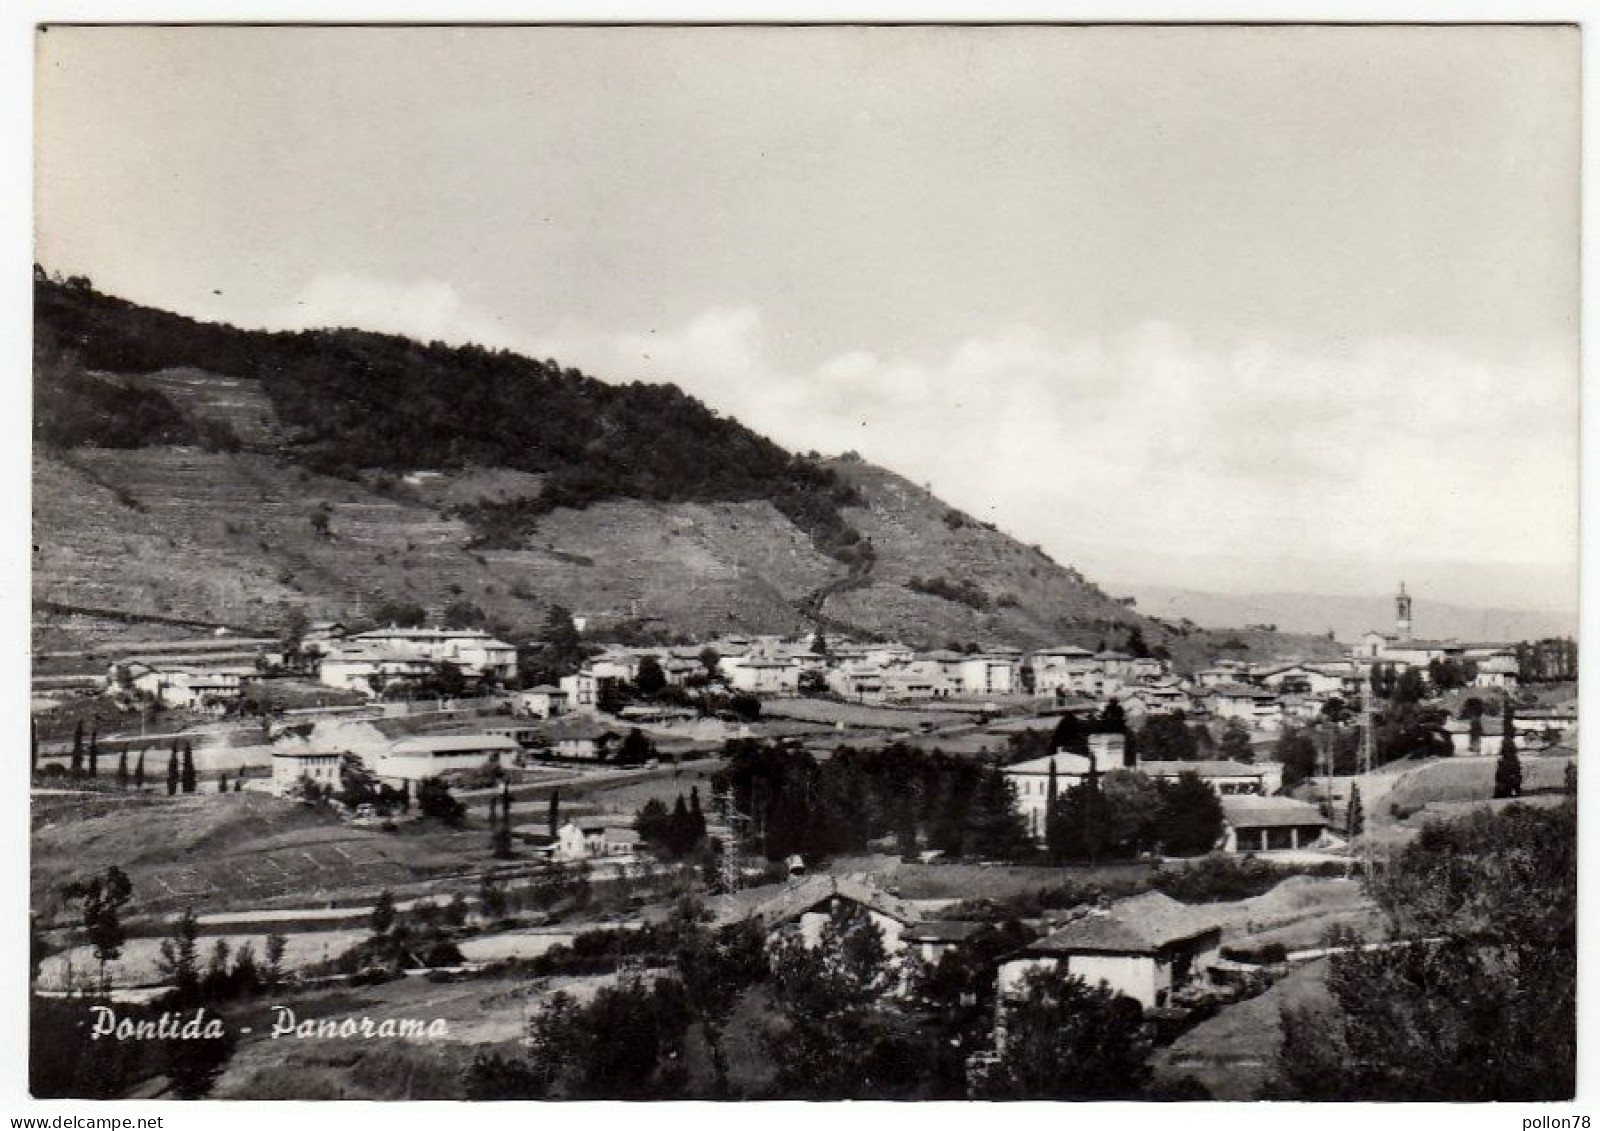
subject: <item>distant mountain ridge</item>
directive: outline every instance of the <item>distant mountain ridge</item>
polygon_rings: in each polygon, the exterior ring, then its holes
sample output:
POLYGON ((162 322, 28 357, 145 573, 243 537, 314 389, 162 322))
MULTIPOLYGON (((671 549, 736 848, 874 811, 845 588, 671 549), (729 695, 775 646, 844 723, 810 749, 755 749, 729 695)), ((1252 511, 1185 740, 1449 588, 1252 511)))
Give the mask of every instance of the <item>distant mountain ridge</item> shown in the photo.
MULTIPOLYGON (((1187 618, 1204 627, 1213 628, 1229 625, 1276 624, 1281 631, 1299 633, 1333 632, 1340 641, 1351 642, 1368 630, 1392 631, 1395 615, 1392 595, 1380 594, 1364 597, 1285 593, 1231 595, 1152 585, 1125 585, 1120 590, 1136 594, 1139 612, 1164 619, 1187 618)), ((1483 641, 1516 641, 1577 634, 1577 617, 1548 611, 1481 608, 1435 602, 1414 594, 1413 630, 1418 637, 1483 641)))

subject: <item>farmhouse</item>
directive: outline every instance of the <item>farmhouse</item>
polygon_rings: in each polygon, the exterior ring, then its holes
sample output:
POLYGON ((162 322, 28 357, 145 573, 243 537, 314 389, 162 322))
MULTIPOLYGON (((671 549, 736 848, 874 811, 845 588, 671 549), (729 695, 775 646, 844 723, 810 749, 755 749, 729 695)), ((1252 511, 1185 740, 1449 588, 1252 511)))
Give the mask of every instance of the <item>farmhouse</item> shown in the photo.
POLYGON ((271 790, 278 795, 288 795, 296 789, 303 778, 321 786, 330 786, 336 788, 340 786, 340 767, 343 751, 312 747, 288 747, 273 750, 271 790))
POLYGON ((171 664, 156 665, 142 660, 132 660, 111 666, 106 685, 109 692, 130 688, 165 706, 194 710, 221 710, 241 696, 244 672, 236 670, 183 667, 171 664))
POLYGON ((633 829, 615 819, 584 818, 567 822, 559 829, 552 855, 556 860, 569 861, 593 858, 631 855, 639 849, 640 835, 633 829))
POLYGON ((565 713, 568 708, 568 694, 560 688, 549 684, 543 684, 520 692, 517 697, 518 708, 522 713, 539 718, 548 718, 565 713))
POLYGON ((866 883, 847 877, 820 875, 797 881, 781 894, 753 909, 750 915, 767 926, 770 940, 787 933, 796 933, 809 948, 820 943, 823 929, 833 915, 839 913, 864 916, 880 930, 885 950, 892 955, 905 947, 904 932, 921 918, 908 904, 866 883))
POLYGON ((1168 1005, 1174 994, 1191 985, 1204 982, 1206 967, 1219 957, 1221 930, 1202 914, 1163 894, 1152 892, 1119 902, 1109 908, 1089 910, 1006 960, 999 968, 998 988, 1002 998, 1018 994, 1026 974, 1037 969, 1061 970, 1135 999, 1147 1010, 1168 1005))
POLYGON ((1321 841, 1328 823, 1316 806, 1289 798, 1273 796, 1264 797, 1242 795, 1222 797, 1225 826, 1223 850, 1242 853, 1308 849, 1321 841))

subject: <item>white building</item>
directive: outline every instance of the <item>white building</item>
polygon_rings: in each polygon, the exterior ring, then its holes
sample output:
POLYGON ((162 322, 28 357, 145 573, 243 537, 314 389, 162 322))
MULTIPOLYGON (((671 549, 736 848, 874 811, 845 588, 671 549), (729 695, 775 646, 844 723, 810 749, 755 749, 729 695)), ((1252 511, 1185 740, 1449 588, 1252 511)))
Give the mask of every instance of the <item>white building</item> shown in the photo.
POLYGON ((279 748, 273 751, 271 791, 281 796, 292 794, 302 780, 308 780, 316 785, 340 789, 340 768, 343 751, 308 746, 279 748))
POLYGON ((960 683, 963 693, 971 695, 1007 695, 1013 692, 1016 684, 1014 664, 1009 658, 987 654, 962 658, 958 666, 960 683))
POLYGON ((240 697, 246 672, 242 670, 188 667, 171 664, 158 664, 143 660, 131 660, 110 666, 106 690, 131 689, 165 706, 193 710, 222 710, 240 697))
POLYGON ((478 629, 444 629, 388 627, 361 633, 349 638, 354 643, 389 655, 408 656, 433 662, 456 664, 469 678, 505 680, 515 676, 517 669, 516 648, 478 629))
POLYGON ((553 852, 553 859, 566 862, 605 857, 629 856, 637 852, 641 840, 637 831, 613 819, 585 818, 568 821, 559 828, 553 852))
POLYGON ((1088 742, 1092 758, 1063 751, 1047 756, 1021 762, 1004 768, 1003 773, 1012 786, 1019 812, 1023 815, 1030 835, 1041 841, 1045 838, 1049 798, 1049 782, 1052 765, 1055 769, 1057 796, 1064 795, 1067 790, 1082 783, 1092 770, 1102 774, 1124 768, 1126 741, 1122 734, 1096 734, 1089 736, 1088 742))
POLYGON ((322 657, 318 665, 318 680, 328 686, 376 697, 386 689, 399 685, 416 684, 434 675, 436 670, 433 662, 416 656, 356 645, 340 645, 333 648, 322 657))
POLYGON ((522 747, 507 735, 420 735, 398 740, 377 757, 373 771, 381 781, 397 786, 404 781, 416 782, 452 771, 482 768, 495 759, 508 766, 522 747))
POLYGON ((725 659, 719 665, 731 688, 754 695, 797 696, 800 666, 791 660, 744 657, 725 659))
POLYGON ((568 709, 568 694, 559 687, 545 684, 520 692, 516 698, 519 710, 523 713, 537 718, 549 718, 565 713, 568 709))

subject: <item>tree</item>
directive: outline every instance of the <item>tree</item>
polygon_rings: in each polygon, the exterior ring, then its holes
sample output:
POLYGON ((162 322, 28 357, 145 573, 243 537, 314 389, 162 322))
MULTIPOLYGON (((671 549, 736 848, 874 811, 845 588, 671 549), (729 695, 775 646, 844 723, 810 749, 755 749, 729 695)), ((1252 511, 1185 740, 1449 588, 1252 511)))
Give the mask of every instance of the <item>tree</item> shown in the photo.
POLYGON ((700 1023, 711 1060, 713 1097, 727 1098, 728 1068, 722 1036, 746 988, 762 980, 767 972, 766 936, 758 923, 747 922, 731 924, 713 933, 702 927, 702 907, 692 901, 674 914, 672 924, 677 941, 675 951, 676 965, 690 1012, 700 1023))
POLYGON ((129 772, 127 751, 124 747, 119 753, 116 775, 116 781, 119 789, 126 789, 129 782, 129 772))
POLYGON ((1280 735, 1275 748, 1275 756, 1282 768, 1282 785, 1285 791, 1317 775, 1319 757, 1315 741, 1307 732, 1297 727, 1286 727, 1280 735))
POLYGON ((404 628, 421 627, 427 623, 427 611, 414 602, 390 600, 382 603, 373 611, 373 618, 378 624, 404 628))
POLYGON ((225 771, 220 771, 218 781, 218 793, 228 793, 228 780, 225 771))
POLYGON ((98 778, 98 727, 96 723, 91 727, 88 745, 87 762, 87 777, 92 778, 98 778))
POLYGON ((776 1085, 783 1096, 800 1099, 869 1098, 879 1094, 892 1094, 922 1072, 926 1058, 909 1052, 895 1037, 891 1016, 879 1006, 881 997, 898 981, 898 971, 889 959, 879 929, 853 905, 845 904, 830 914, 813 946, 794 933, 781 937, 769 952, 770 980, 776 1002, 787 1023, 787 1030, 769 1035, 768 1042, 778 1068, 776 1085))
POLYGON ((182 748, 181 780, 181 789, 184 794, 193 794, 196 789, 197 781, 192 748, 192 743, 185 741, 182 748))
POLYGON ((263 973, 263 981, 265 986, 272 988, 280 984, 284 975, 283 961, 287 947, 287 937, 280 933, 272 933, 267 936, 265 947, 265 965, 263 973))
POLYGON ((700 651, 698 658, 705 669, 708 678, 715 678, 719 671, 720 655, 716 649, 708 646, 700 651))
POLYGON ((465 806, 452 795, 447 784, 435 776, 421 780, 417 790, 417 801, 419 812, 424 818, 432 818, 452 827, 459 826, 465 815, 465 806))
POLYGON ((1051 747, 1053 752, 1063 752, 1087 757, 1089 751, 1088 738, 1090 729, 1070 711, 1061 716, 1053 733, 1051 747))
POLYGON ((394 898, 392 892, 386 888, 379 893, 370 915, 369 924, 374 935, 387 935, 396 923, 396 911, 394 898))
POLYGON ((547 820, 549 837, 554 838, 558 835, 560 824, 560 791, 558 787, 553 789, 549 801, 547 820))
POLYGON ((1575 1090, 1577 955, 1577 811, 1569 802, 1547 810, 1514 805, 1445 822, 1432 821, 1370 881, 1394 945, 1380 949, 1351 948, 1330 958, 1326 979, 1332 1010, 1284 1009, 1276 1091, 1288 1099, 1357 1101, 1541 1101, 1571 1099, 1575 1090))
POLYGON ((487 623, 487 615, 481 607, 469 601, 457 600, 445 607, 441 616, 443 626, 450 629, 482 629, 487 623))
POLYGON ((486 873, 481 880, 478 891, 478 903, 480 912, 486 922, 494 923, 504 918, 507 910, 507 902, 504 888, 502 884, 486 873))
POLYGON ((502 817, 496 821, 491 813, 490 843, 492 855, 497 859, 510 859, 513 855, 513 839, 509 816, 502 811, 502 817))
POLYGON ((199 997, 200 975, 197 958, 198 923, 193 908, 186 908, 174 925, 173 932, 161 943, 157 965, 162 975, 173 983, 175 1002, 181 1006, 194 1003, 199 997))
POLYGON ((1145 640, 1141 628, 1136 625, 1129 632, 1124 645, 1124 649, 1127 653, 1136 658, 1145 658, 1150 656, 1150 649, 1145 640))
POLYGON ((345 805, 352 808, 380 801, 382 788, 378 778, 368 767, 361 755, 346 751, 341 754, 339 766, 340 800, 345 805))
POLYGON ((1222 757, 1228 760, 1248 764, 1254 762, 1254 753, 1248 729, 1237 719, 1229 719, 1223 730, 1220 746, 1222 757))
POLYGON ((84 771, 84 722, 80 719, 75 726, 73 743, 70 764, 70 773, 74 778, 81 777, 84 771))
POLYGON ((627 766, 641 765, 656 755, 654 745, 638 727, 632 727, 620 744, 616 757, 617 764, 627 766))
POLYGON ((145 784, 145 752, 142 748, 138 755, 133 775, 133 783, 136 790, 142 791, 145 784))
POLYGON ((131 881, 121 869, 112 864, 106 871, 87 880, 74 882, 65 888, 63 894, 68 901, 81 901, 83 909, 83 926, 99 966, 103 983, 106 964, 120 957, 126 935, 120 921, 120 913, 131 897, 133 889, 131 881))
POLYGON ((1359 785, 1352 783, 1347 806, 1346 834, 1352 840, 1361 835, 1364 830, 1364 815, 1359 785))
POLYGON ((666 676, 659 661, 653 656, 645 656, 640 660, 635 679, 635 687, 639 694, 647 698, 653 698, 665 688, 667 683, 666 676))
POLYGON ((1516 746, 1513 708, 1509 700, 1505 704, 1503 719, 1503 734, 1494 779, 1494 798, 1513 798, 1521 796, 1523 779, 1522 770, 1516 746))
POLYGON ((1223 832, 1223 813, 1220 800, 1214 790, 1202 778, 1191 772, 1184 772, 1172 781, 1162 780, 1157 784, 1161 794, 1160 826, 1164 853, 1177 856, 1192 856, 1206 854, 1215 847, 1223 832))
POLYGON ((1187 722, 1184 714, 1180 711, 1149 715, 1137 736, 1139 755, 1144 761, 1191 761, 1198 756, 1197 739, 1187 722))
POLYGON ((982 1098, 1070 1100, 1136 1099, 1150 1080, 1148 1061, 1150 1047, 1143 1034, 1143 1012, 1138 1002, 1102 985, 1091 987, 1081 978, 1051 969, 1029 970, 1014 993, 1002 1002, 997 1064, 978 1091, 982 1098))
POLYGON ((179 745, 175 742, 169 757, 167 773, 167 795, 172 796, 178 793, 180 783, 179 758, 179 745))

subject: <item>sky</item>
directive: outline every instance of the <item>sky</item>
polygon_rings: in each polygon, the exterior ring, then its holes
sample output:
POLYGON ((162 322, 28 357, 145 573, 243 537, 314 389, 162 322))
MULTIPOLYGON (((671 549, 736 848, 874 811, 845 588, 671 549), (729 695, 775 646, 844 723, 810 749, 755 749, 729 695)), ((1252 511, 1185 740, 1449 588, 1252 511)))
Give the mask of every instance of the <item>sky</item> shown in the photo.
POLYGON ((669 381, 791 448, 833 453, 854 449, 1124 593, 1154 583, 1223 592, 1389 593, 1401 578, 1421 600, 1570 611, 1577 601, 1579 34, 1562 28, 55 28, 39 36, 36 132, 37 259, 132 300, 251 327, 348 325, 553 356, 607 380, 669 381))

